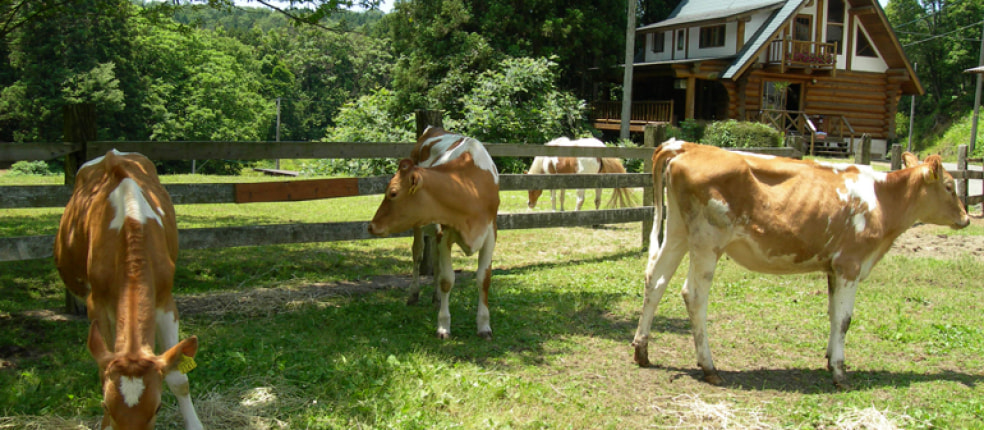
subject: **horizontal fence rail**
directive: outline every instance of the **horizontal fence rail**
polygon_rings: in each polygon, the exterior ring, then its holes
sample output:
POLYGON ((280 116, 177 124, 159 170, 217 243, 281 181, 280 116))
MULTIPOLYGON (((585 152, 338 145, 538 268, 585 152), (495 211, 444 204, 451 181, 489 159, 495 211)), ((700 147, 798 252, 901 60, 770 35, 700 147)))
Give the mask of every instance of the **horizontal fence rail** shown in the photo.
MULTIPOLYGON (((298 201, 364 195, 383 194, 390 179, 389 175, 373 177, 280 181, 245 183, 183 184, 164 184, 175 205, 196 204, 273 202, 278 201, 298 201)), ((621 174, 520 175, 514 174, 500 175, 500 191, 539 189, 618 188, 651 186, 651 175, 639 173, 621 174)), ((0 209, 48 207, 64 207, 73 193, 71 187, 63 185, 0 186, 0 209)))
MULTIPOLYGON (((287 244, 378 239, 368 233, 368 221, 352 222, 296 224, 256 225, 234 227, 179 229, 179 249, 198 249, 287 244)), ((636 222, 653 218, 653 207, 630 208, 572 212, 545 212, 502 214, 497 215, 498 230, 520 229, 568 227, 636 222)), ((54 235, 0 238, 0 262, 47 258, 53 256, 54 235)), ((390 237, 410 236, 407 231, 390 237)))

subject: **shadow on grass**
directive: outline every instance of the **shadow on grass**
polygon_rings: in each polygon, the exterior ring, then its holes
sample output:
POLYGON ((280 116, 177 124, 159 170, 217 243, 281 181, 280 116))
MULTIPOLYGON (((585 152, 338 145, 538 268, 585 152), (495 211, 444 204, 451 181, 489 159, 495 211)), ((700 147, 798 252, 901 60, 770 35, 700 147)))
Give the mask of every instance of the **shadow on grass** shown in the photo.
MULTIPOLYGON (((833 385, 832 373, 824 368, 804 369, 778 369, 760 368, 755 370, 718 371, 720 376, 725 380, 723 387, 752 391, 779 391, 806 394, 823 394, 843 392, 833 385)), ((945 370, 930 373, 900 372, 873 370, 861 371, 848 371, 848 376, 851 387, 848 391, 859 391, 882 388, 906 388, 919 383, 946 381, 958 383, 973 389, 984 380, 984 376, 945 370)), ((690 378, 702 384, 704 375, 698 367, 684 368, 653 366, 647 370, 676 373, 669 379, 690 378)))

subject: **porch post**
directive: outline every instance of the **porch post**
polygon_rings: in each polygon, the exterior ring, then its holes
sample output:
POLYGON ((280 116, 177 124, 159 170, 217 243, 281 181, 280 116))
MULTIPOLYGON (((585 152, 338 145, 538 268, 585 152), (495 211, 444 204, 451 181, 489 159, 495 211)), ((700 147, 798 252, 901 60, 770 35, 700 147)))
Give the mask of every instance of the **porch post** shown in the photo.
POLYGON ((628 0, 627 24, 626 31, 625 54, 625 61, 623 81, 623 93, 620 129, 620 139, 629 139, 630 135, 631 112, 632 102, 633 71, 635 39, 636 5, 636 0, 628 0))
POLYGON ((686 99, 685 104, 685 119, 695 119, 695 93, 696 77, 692 74, 687 77, 686 99))

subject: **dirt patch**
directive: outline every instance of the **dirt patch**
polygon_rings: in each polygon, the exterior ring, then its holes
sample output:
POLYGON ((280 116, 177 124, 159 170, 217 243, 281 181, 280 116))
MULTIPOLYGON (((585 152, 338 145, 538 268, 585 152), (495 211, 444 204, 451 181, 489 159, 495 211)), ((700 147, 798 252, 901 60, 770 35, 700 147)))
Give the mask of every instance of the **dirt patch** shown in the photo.
MULTIPOLYGON (((244 292, 237 292, 176 296, 176 304, 182 315, 203 315, 216 316, 231 313, 250 315, 265 315, 294 308, 301 305, 316 302, 325 297, 354 296, 392 289, 407 289, 411 282, 410 276, 386 275, 388 276, 376 276, 362 281, 346 281, 327 283, 318 283, 300 286, 271 288, 259 288, 244 292)), ((421 285, 429 285, 429 281, 421 277, 421 285)))
MULTIPOLYGON (((984 261, 984 236, 951 235, 943 234, 940 226, 923 224, 912 227, 900 236, 894 243, 888 255, 900 255, 912 257, 926 257, 940 259, 958 259, 969 254, 979 260, 984 261)), ((984 218, 971 216, 971 226, 984 227, 984 218)))

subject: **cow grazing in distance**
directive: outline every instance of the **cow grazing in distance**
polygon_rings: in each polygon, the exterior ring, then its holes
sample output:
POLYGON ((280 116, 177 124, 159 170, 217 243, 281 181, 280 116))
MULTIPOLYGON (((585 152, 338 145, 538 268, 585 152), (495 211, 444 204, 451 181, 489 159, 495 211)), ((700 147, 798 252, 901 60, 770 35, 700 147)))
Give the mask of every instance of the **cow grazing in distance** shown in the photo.
POLYGON ((960 228, 968 226, 969 218, 954 191, 954 179, 944 170, 939 156, 930 156, 921 165, 913 154, 905 154, 906 169, 887 173, 877 172, 865 166, 835 165, 728 151, 713 147, 671 140, 656 149, 653 156, 653 180, 656 199, 655 225, 659 225, 664 179, 666 184, 666 232, 663 244, 657 244, 657 228, 652 232, 650 254, 646 272, 643 310, 634 339, 635 361, 642 367, 650 365, 647 346, 654 312, 669 282, 685 254, 690 253, 690 266, 682 294, 691 320, 698 364, 703 369, 705 381, 715 384, 723 383, 712 361, 705 324, 709 291, 718 259, 725 253, 745 268, 762 273, 785 274, 820 271, 827 273, 830 329, 826 358, 836 386, 848 388, 844 359, 845 337, 850 324, 858 285, 890 248, 895 239, 917 221, 960 228))
POLYGON ((86 301, 90 327, 87 345, 98 366, 102 385, 104 414, 101 429, 153 429, 161 402, 162 385, 165 381, 175 395, 187 429, 202 429, 191 399, 187 371, 194 367, 192 358, 198 349, 197 336, 178 341, 178 313, 171 293, 178 247, 175 212, 168 194, 160 184, 153 163, 143 155, 112 151, 83 165, 77 173, 74 192, 63 214, 56 237, 54 255, 59 274, 69 290, 86 301), (160 355, 154 353, 155 339, 163 351, 160 355))
MULTIPOLYGON (((575 157, 536 156, 532 162, 527 174, 588 174, 627 173, 621 160, 617 158, 575 157)), ((544 144, 548 146, 606 147, 604 143, 595 138, 585 138, 574 140, 565 137, 561 137, 544 144)), ((607 206, 612 207, 628 207, 634 205, 634 199, 630 188, 615 188, 607 206)), ((536 205, 544 190, 532 189, 528 191, 528 207, 532 210, 536 205)), ((585 189, 578 189, 575 211, 580 211, 585 200, 585 189)), ((601 209, 602 188, 595 188, 595 209, 601 209)), ((550 189, 551 209, 556 211, 556 202, 557 190, 550 189)), ((564 212, 565 189, 559 189, 560 210, 564 212)))
POLYGON ((490 339, 492 333, 489 320, 488 293, 491 277, 491 263, 497 234, 496 217, 499 204, 498 172, 491 157, 479 141, 447 132, 439 128, 430 127, 419 138, 410 158, 401 160, 398 170, 390 182, 383 200, 367 229, 372 235, 383 236, 413 228, 415 233, 414 248, 414 284, 410 295, 415 296, 419 293, 419 285, 416 280, 422 246, 418 236, 421 227, 432 224, 440 225, 436 282, 440 301, 437 335, 441 338, 448 338, 450 334, 449 294, 455 278, 451 260, 451 246, 456 243, 468 256, 478 252, 478 267, 475 275, 479 293, 477 328, 479 336, 490 339))

